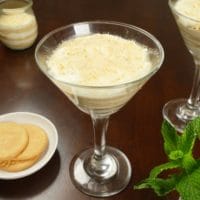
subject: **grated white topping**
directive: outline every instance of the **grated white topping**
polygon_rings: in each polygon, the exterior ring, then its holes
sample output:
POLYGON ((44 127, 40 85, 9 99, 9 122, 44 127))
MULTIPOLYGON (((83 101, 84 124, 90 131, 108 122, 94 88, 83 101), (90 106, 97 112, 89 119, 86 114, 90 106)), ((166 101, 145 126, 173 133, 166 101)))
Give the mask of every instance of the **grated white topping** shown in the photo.
POLYGON ((146 47, 140 45, 134 41, 124 39, 120 37, 107 34, 94 34, 92 35, 80 37, 62 42, 54 51, 47 61, 47 64, 49 72, 52 76, 59 80, 74 84, 92 86, 103 86, 114 85, 128 82, 136 80, 140 78, 149 73, 152 69, 152 64, 149 57, 148 50, 146 47))
POLYGON ((185 15, 196 20, 199 20, 200 22, 200 0, 178 0, 176 4, 175 3, 175 8, 176 10, 184 15, 185 15))
POLYGON ((181 18, 179 19, 183 25, 190 27, 191 29, 199 31, 200 29, 200 0, 179 0, 175 3, 174 7, 176 11, 180 13, 189 18, 181 18))

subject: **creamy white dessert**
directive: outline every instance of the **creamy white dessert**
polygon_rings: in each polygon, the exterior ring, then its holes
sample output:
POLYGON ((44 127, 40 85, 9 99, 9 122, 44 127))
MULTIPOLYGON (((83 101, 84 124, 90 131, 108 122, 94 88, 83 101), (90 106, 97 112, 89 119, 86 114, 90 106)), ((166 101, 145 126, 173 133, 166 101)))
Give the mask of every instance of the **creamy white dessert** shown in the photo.
POLYGON ((185 40, 186 45, 189 49, 192 54, 197 57, 200 57, 200 1, 198 0, 178 0, 172 5, 174 8, 179 14, 178 16, 175 12, 175 17, 179 27, 184 40, 185 40))
POLYGON ((200 22, 200 1, 198 0, 179 0, 175 3, 174 7, 177 11, 185 15, 186 16, 187 16, 196 20, 199 20, 200 22))
POLYGON ((0 4, 1 13, 0 16, 0 40, 7 46, 13 49, 24 49, 30 47, 36 39, 38 32, 37 24, 36 19, 31 9, 27 12, 26 11, 25 6, 27 6, 27 2, 26 1, 22 1, 10 0, 11 1, 6 1, 0 4), (19 7, 14 8, 14 5, 19 7))
POLYGON ((62 42, 53 52, 52 54, 46 62, 48 73, 54 79, 52 79, 59 88, 81 109, 86 112, 90 112, 92 110, 97 110, 100 112, 110 109, 114 111, 122 106, 139 90, 146 80, 145 79, 134 84, 130 82, 140 79, 152 71, 152 63, 149 56, 149 50, 143 46, 134 41, 124 39, 120 37, 107 34, 94 34, 92 35, 80 37, 62 42), (121 85, 117 87, 106 87, 109 86, 116 86, 121 85), (74 84, 78 86, 70 85, 74 84))
POLYGON ((70 83, 87 86, 108 86, 120 84, 129 82, 140 78, 149 73, 152 68, 152 65, 149 59, 148 49, 138 44, 134 41, 126 40, 119 37, 107 34, 96 34, 77 38, 71 40, 65 41, 53 52, 52 56, 48 59, 47 63, 50 74, 57 79, 65 82, 70 83))

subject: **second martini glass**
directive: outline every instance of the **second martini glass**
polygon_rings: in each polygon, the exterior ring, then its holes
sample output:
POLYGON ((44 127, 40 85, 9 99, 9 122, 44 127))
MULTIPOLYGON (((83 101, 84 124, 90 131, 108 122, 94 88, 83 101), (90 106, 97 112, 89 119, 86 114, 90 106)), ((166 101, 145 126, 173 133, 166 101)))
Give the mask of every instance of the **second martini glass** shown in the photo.
POLYGON ((126 187, 129 182, 131 175, 131 166, 129 161, 123 152, 115 148, 107 146, 105 136, 110 115, 116 112, 128 102, 144 84, 160 67, 163 61, 164 56, 164 52, 162 47, 156 38, 147 32, 134 26, 117 22, 97 21, 72 24, 61 28, 60 28, 50 33, 40 41, 36 49, 35 55, 37 63, 42 71, 51 81, 55 83, 58 87, 72 102, 77 108, 91 116, 94 129, 94 147, 84 150, 76 155, 72 161, 70 167, 70 176, 75 186, 81 191, 89 195, 100 197, 110 196, 118 193, 126 187), (87 86, 74 84, 66 81, 61 81, 51 75, 48 70, 47 61, 49 57, 52 53, 62 41, 77 37, 93 34, 96 33, 109 34, 118 36, 129 40, 133 40, 147 49, 152 68, 147 74, 145 74, 140 78, 126 83, 107 86, 87 86))
MULTIPOLYGON (((195 117, 200 116, 200 101, 199 103, 200 97, 200 20, 197 20, 188 15, 187 16, 180 12, 176 10, 175 6, 176 4, 179 0, 169 0, 169 5, 171 9, 178 26, 181 34, 187 47, 189 51, 193 57, 195 64, 195 73, 193 82, 193 86, 190 95, 188 99, 176 99, 172 100, 165 104, 164 108, 163 109, 163 115, 166 120, 177 130, 180 132, 182 132, 188 122, 195 118, 195 117)), ((188 3, 190 2, 189 0, 188 3)))

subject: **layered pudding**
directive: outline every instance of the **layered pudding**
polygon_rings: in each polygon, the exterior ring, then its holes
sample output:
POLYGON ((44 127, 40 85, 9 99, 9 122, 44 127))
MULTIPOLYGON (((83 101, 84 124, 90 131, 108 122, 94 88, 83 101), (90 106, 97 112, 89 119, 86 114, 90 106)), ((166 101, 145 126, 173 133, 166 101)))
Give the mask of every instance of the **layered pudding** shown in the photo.
POLYGON ((174 14, 181 33, 185 42, 186 45, 191 53, 196 57, 200 59, 200 1, 198 0, 179 0, 175 1, 172 1, 172 5, 171 5, 174 10, 174 14))
POLYGON ((0 8, 1 12, 0 17, 0 40, 7 46, 12 49, 24 49, 30 47, 33 43, 37 37, 38 31, 36 19, 31 8, 27 8, 29 1, 17 0, 7 0, 9 1, 4 1, 0 3, 0 8))
POLYGON ((93 35, 84 36, 64 41, 54 50, 46 62, 49 76, 52 80, 68 97, 75 105, 85 112, 89 113, 93 112, 99 114, 103 114, 116 112, 120 108, 136 93, 147 80, 146 76, 153 70, 153 64, 150 58, 150 50, 135 41, 124 39, 120 37, 108 34, 91 34, 93 35))

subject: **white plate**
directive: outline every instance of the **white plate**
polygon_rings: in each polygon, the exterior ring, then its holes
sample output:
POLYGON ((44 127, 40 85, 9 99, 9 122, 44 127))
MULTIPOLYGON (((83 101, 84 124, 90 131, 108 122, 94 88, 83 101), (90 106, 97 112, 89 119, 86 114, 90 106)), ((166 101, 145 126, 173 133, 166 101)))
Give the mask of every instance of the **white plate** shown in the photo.
POLYGON ((16 179, 24 177, 32 174, 44 167, 46 163, 50 160, 54 153, 57 147, 58 140, 58 136, 57 131, 55 127, 52 122, 43 116, 42 116, 38 114, 26 112, 17 112, 13 113, 10 113, 2 115, 0 115, 0 122, 7 121, 21 123, 29 123, 40 126, 42 128, 46 131, 49 141, 48 149, 46 150, 45 154, 41 157, 39 161, 37 161, 34 165, 29 168, 19 172, 8 172, 1 170, 0 171, 0 179, 16 179))

